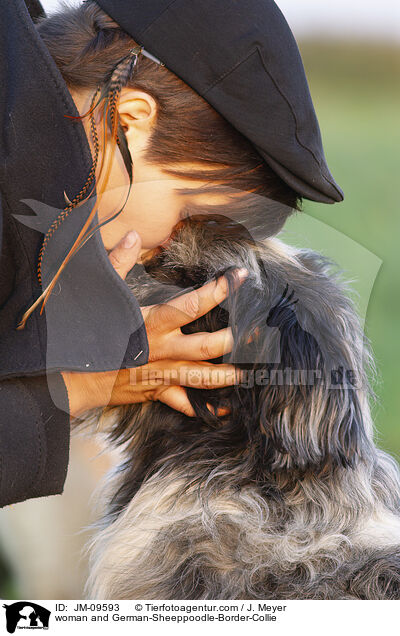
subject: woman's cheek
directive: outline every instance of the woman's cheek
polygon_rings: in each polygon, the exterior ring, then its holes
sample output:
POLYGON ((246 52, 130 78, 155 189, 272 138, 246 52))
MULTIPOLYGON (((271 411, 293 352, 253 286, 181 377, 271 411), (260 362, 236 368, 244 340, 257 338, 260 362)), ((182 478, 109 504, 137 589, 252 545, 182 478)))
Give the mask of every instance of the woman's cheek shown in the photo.
POLYGON ((157 222, 154 218, 152 221, 143 224, 139 223, 133 228, 139 233, 142 241, 142 248, 151 249, 158 246, 162 243, 167 240, 173 230, 174 224, 169 224, 157 222))
POLYGON ((167 193, 163 197, 159 191, 150 196, 151 191, 147 188, 141 192, 136 192, 134 197, 130 197, 123 210, 114 220, 104 225, 100 230, 104 245, 107 250, 113 249, 118 242, 131 230, 135 230, 140 234, 143 249, 150 249, 158 246, 169 237, 180 216, 180 208, 176 199, 167 193))
POLYGON ((166 195, 163 197, 159 194, 153 198, 148 198, 145 200, 137 199, 132 201, 130 208, 129 221, 130 229, 135 229, 140 235, 142 242, 142 247, 148 249, 156 247, 166 240, 170 235, 174 227, 178 222, 180 218, 180 209, 174 197, 166 195))

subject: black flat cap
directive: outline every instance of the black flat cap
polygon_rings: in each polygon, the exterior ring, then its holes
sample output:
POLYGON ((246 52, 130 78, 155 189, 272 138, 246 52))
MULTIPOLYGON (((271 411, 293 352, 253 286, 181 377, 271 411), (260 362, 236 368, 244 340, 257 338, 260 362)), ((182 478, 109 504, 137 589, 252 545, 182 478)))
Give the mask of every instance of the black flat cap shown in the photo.
POLYGON ((343 200, 343 193, 332 177, 325 160, 320 131, 298 47, 284 16, 273 0, 96 0, 99 6, 106 12, 137 42, 195 90, 251 142, 262 157, 279 176, 301 196, 318 202, 331 203, 343 200))

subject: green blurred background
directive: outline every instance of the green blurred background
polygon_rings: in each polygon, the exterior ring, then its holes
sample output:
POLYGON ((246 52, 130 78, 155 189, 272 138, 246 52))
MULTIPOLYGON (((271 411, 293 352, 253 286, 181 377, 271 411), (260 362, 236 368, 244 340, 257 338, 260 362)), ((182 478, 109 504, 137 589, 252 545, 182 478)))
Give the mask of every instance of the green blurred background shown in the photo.
POLYGON ((334 259, 344 271, 344 275, 354 281, 352 286, 358 296, 354 298, 365 321, 365 331, 371 342, 379 373, 379 379, 374 386, 378 399, 374 412, 377 444, 400 459, 400 338, 397 330, 400 326, 399 253, 400 216, 399 212, 400 158, 400 47, 371 43, 364 43, 303 41, 299 44, 321 128, 328 164, 335 178, 345 192, 345 202, 331 206, 306 202, 302 213, 289 222, 282 236, 285 241, 301 246, 311 247, 334 259))
MULTIPOLYGON (((320 122, 328 163, 336 179, 345 192, 345 202, 331 206, 306 203, 303 212, 290 221, 282 236, 287 242, 321 251, 338 262, 347 277, 352 279, 355 298, 362 317, 366 319, 366 333, 371 341, 381 379, 374 387, 378 397, 378 403, 374 410, 377 444, 400 459, 400 427, 398 423, 400 408, 400 339, 397 330, 400 326, 399 267, 399 242, 400 219, 398 198, 400 159, 399 153, 400 141, 399 113, 400 109, 400 75, 399 48, 373 44, 303 41, 300 45, 313 98, 320 122)), ((0 554, 0 598, 18 598, 18 594, 0 554)))

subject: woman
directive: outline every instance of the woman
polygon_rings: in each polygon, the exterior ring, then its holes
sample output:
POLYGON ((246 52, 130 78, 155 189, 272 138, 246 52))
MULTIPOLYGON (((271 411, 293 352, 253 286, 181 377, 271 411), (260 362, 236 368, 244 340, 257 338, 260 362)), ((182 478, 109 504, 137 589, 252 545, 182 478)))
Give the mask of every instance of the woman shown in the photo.
MULTIPOLYGON (((206 2, 154 0, 145 4, 128 0, 89 1, 39 22, 36 33, 21 0, 1 8, 3 55, 1 74, 7 88, 1 106, 2 121, 9 124, 3 136, 4 155, 0 184, 5 207, 2 300, 2 378, 1 394, 17 424, 11 429, 1 421, 3 475, 0 482, 1 504, 62 491, 68 460, 69 422, 65 412, 75 415, 92 406, 160 399, 173 407, 191 413, 182 385, 210 386, 208 359, 219 357, 231 347, 231 334, 225 330, 212 335, 183 336, 179 328, 210 310, 227 296, 224 282, 213 283, 167 306, 139 309, 123 280, 138 256, 140 243, 144 252, 166 240, 177 222, 192 214, 206 211, 236 219, 261 238, 276 233, 303 197, 330 203, 344 198, 326 166, 318 127, 298 50, 287 23, 272 0, 206 2), (162 372, 157 385, 130 384, 129 368, 149 362, 162 372), (32 408, 28 416, 20 411, 24 399, 32 408), (26 215, 27 204, 37 213, 35 218, 26 215), (97 185, 97 202, 90 196, 97 185), (188 371, 199 373, 191 382, 188 371), (35 81, 25 80, 30 72, 35 81), (169 384, 172 372, 175 386, 169 384)), ((224 364, 212 388, 235 382, 235 368, 224 364)))

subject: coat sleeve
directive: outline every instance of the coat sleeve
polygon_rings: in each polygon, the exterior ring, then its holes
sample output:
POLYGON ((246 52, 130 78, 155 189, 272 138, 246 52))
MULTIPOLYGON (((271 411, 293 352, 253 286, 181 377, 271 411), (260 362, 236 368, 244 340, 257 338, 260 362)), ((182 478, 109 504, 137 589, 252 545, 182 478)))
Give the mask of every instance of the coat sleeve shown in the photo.
POLYGON ((67 389, 60 373, 54 373, 51 377, 51 396, 46 376, 1 380, 0 385, 0 507, 32 498, 62 493, 66 477, 69 457, 70 421, 67 389), (57 395, 57 406, 52 402, 56 391, 57 395))
MULTIPOLYGON (((0 380, 0 507, 31 498, 61 493, 65 482, 69 457, 70 424, 68 394, 60 372, 51 374, 51 396, 47 376, 16 378, 0 380)), ((2 245, 2 220, 3 216, 1 192, 0 193, 0 254, 2 245)))

